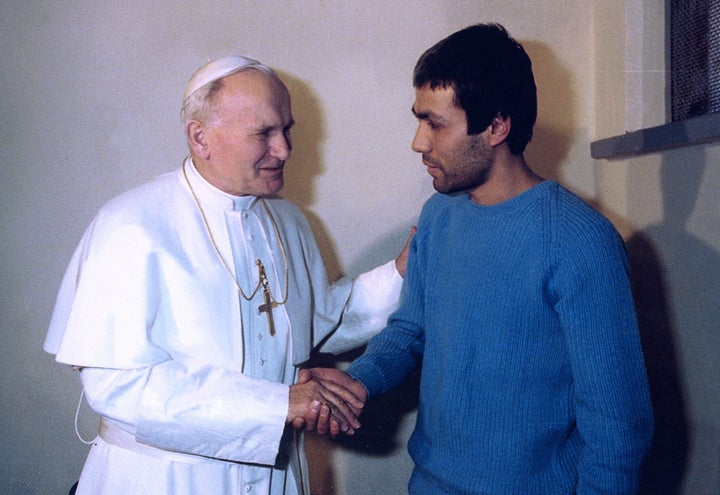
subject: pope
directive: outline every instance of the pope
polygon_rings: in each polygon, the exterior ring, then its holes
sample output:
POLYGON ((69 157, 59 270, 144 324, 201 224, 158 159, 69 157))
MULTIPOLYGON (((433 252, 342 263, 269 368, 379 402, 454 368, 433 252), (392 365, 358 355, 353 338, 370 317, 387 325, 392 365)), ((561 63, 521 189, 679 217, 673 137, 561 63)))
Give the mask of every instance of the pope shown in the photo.
POLYGON ((80 478, 77 494, 132 494, 245 493, 282 494, 310 493, 302 437, 294 426, 354 433, 363 403, 344 387, 297 379, 313 348, 339 353, 363 344, 382 327, 398 302, 407 252, 360 277, 329 283, 319 249, 306 219, 296 206, 277 195, 284 183, 284 168, 291 151, 291 129, 294 124, 289 92, 272 68, 244 56, 228 56, 201 66, 188 82, 181 107, 189 155, 177 169, 107 202, 90 224, 75 251, 61 285, 44 349, 78 370, 88 403, 101 417, 98 437, 94 440, 80 478))

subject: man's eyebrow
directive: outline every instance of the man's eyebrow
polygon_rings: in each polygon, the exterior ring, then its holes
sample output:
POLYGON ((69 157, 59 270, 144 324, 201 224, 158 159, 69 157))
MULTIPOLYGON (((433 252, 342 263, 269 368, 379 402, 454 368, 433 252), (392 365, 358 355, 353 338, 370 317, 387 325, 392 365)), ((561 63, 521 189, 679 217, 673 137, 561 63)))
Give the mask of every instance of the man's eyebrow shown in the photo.
POLYGON ((418 113, 412 105, 411 110, 412 114, 418 119, 422 120, 430 118, 430 114, 425 112, 420 112, 418 113))
POLYGON ((424 112, 417 112, 414 107, 411 107, 411 111, 415 117, 419 120, 428 121, 432 121, 438 123, 446 123, 446 118, 436 113, 428 111, 424 112))
POLYGON ((283 131, 291 129, 295 125, 295 121, 291 119, 291 121, 284 125, 280 124, 281 125, 267 125, 259 127, 253 131, 257 134, 262 134, 269 133, 275 130, 282 129, 283 131))

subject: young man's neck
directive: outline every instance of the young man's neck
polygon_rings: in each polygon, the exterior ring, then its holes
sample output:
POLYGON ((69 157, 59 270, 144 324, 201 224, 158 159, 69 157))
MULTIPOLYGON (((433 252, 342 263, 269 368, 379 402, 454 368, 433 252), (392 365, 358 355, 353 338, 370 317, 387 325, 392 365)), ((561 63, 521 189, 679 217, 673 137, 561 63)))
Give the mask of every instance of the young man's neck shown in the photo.
POLYGON ((485 183, 470 192, 470 199, 477 204, 488 206, 498 204, 513 198, 540 183, 544 180, 532 171, 525 161, 523 156, 510 155, 496 161, 488 179, 485 183))

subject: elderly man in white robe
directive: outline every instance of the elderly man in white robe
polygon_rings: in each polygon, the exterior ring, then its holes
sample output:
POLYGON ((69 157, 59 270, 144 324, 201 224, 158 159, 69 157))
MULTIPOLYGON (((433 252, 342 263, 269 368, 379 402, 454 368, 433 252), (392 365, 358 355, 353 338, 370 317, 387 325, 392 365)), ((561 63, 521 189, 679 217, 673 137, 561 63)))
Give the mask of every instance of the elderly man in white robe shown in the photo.
POLYGON ((363 344, 382 327, 399 299, 406 250, 397 259, 355 278, 329 284, 321 256, 306 219, 296 206, 276 195, 283 185, 283 167, 291 152, 290 131, 293 121, 288 91, 274 72, 262 63, 240 56, 229 56, 205 64, 191 78, 184 94, 183 115, 190 155, 178 169, 110 201, 100 211, 81 240, 64 277, 44 347, 57 361, 78 368, 89 405, 101 416, 101 425, 81 474, 77 494, 309 494, 306 461, 298 428, 353 432, 362 403, 341 387, 330 391, 314 381, 298 380, 300 367, 320 343, 322 351, 338 353, 363 344))

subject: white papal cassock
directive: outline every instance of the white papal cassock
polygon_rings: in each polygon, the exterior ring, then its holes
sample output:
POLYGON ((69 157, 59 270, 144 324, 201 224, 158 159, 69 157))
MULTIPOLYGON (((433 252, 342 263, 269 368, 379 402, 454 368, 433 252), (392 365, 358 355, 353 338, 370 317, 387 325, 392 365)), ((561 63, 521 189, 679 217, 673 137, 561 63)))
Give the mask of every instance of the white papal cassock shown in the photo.
MULTIPOLYGON (((338 353, 362 344, 383 326, 398 300, 402 281, 392 261, 355 279, 328 284, 323 262, 307 221, 295 205, 278 197, 266 199, 286 250, 289 279, 288 302, 273 309, 276 335, 269 335, 266 315, 258 313, 262 290, 249 303, 241 297, 214 250, 181 168, 112 200, 102 208, 82 238, 64 277, 44 347, 60 362, 81 368, 82 383, 90 406, 102 416, 100 433, 90 449, 77 494, 290 494, 307 492, 307 470, 301 442, 286 425, 290 385, 296 380, 298 367, 309 358, 311 349, 322 343, 322 351, 338 353)), ((273 297, 279 301, 285 296, 285 265, 271 220, 258 198, 229 196, 204 181, 188 158, 185 168, 218 248, 248 296, 257 281, 256 258, 266 267, 273 297)))

